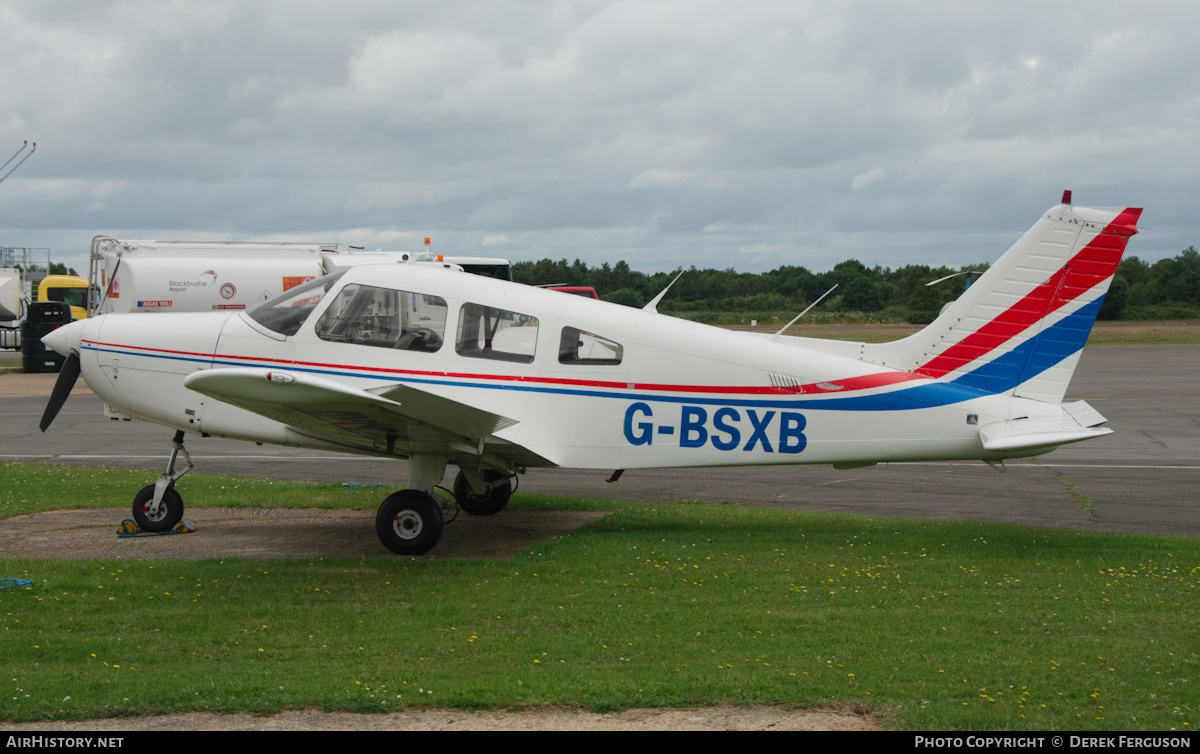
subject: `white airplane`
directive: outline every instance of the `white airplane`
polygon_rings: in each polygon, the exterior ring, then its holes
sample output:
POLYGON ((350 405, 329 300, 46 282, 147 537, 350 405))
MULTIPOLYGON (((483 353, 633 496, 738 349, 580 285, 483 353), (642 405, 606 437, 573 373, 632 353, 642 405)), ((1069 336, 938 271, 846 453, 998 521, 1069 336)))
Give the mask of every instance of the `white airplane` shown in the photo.
POLYGON ((357 267, 310 282, 243 312, 200 314, 107 314, 61 327, 42 340, 67 359, 40 425, 46 430, 81 372, 112 418, 139 418, 177 430, 167 471, 136 495, 132 512, 141 529, 169 530, 184 514, 175 482, 192 467, 182 440, 188 434, 409 459, 408 489, 389 496, 378 509, 375 528, 384 546, 398 554, 428 553, 443 535, 443 502, 432 494, 450 464, 460 469, 453 485, 456 504, 472 515, 494 515, 507 505, 515 476, 533 466, 614 470, 613 481, 626 469, 829 463, 842 469, 898 461, 982 460, 994 464, 1110 433, 1103 417, 1084 402, 1060 403, 1141 209, 1071 207, 1069 192, 928 327, 898 342, 870 344, 729 331, 641 310, 494 279, 403 264, 357 267), (174 469, 182 452, 188 468, 174 469))

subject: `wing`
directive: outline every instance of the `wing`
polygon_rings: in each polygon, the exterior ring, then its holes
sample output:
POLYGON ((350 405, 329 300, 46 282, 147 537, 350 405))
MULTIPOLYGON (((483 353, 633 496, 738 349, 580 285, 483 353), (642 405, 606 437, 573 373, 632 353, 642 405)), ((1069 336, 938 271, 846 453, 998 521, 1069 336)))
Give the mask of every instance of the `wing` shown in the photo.
POLYGON ((495 432, 518 423, 511 419, 407 385, 390 386, 377 394, 308 374, 281 370, 238 367, 195 372, 183 380, 186 388, 292 427, 303 434, 361 450, 391 455, 408 456, 415 452, 445 455, 453 462, 490 460, 523 466, 555 466, 552 462, 524 447, 493 436, 495 432))

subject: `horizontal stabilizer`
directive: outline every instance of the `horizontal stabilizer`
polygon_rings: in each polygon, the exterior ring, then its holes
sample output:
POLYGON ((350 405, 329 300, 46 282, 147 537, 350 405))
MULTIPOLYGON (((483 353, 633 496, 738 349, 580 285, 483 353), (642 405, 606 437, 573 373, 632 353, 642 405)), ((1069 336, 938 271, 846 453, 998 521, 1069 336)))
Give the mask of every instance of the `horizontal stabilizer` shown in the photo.
POLYGON ((985 450, 995 452, 1012 452, 1042 450, 1111 434, 1113 430, 1097 426, 1107 420, 1083 400, 1062 406, 1064 413, 1059 417, 1023 418, 990 424, 979 429, 979 433, 985 450))
POLYGON ((1095 427, 1106 423, 1107 419, 1089 405, 1086 401, 1081 400, 1068 404, 1063 404, 1062 408, 1067 412, 1079 423, 1081 427, 1095 427))

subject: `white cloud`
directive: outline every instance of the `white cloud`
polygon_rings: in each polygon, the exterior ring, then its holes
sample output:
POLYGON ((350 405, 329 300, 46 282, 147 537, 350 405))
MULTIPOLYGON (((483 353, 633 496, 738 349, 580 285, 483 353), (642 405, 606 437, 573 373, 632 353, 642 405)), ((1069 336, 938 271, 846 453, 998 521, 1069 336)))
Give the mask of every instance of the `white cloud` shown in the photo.
POLYGON ((362 1, 148 2, 79 3, 9 0, 1 8, 0 148, 34 139, 39 152, 0 188, 0 244, 28 245, 80 235, 79 248, 96 232, 235 238, 318 238, 385 248, 428 234, 471 250, 504 241, 505 253, 614 262, 624 257, 639 269, 737 264, 830 266, 850 254, 903 264, 956 253, 964 264, 987 258, 962 240, 1022 231, 1069 186, 1080 202, 1145 204, 1156 234, 1135 239, 1130 251, 1152 259, 1195 243, 1194 165, 1200 164, 1200 93, 1187 32, 1200 16, 1200 8, 1150 1, 1133 14, 1116 1, 1046 9, 1033 1, 1000 4, 633 1, 382 4, 362 1))
POLYGON ((880 167, 874 167, 855 176, 851 182, 851 189, 858 190, 879 182, 886 176, 886 170, 880 167))

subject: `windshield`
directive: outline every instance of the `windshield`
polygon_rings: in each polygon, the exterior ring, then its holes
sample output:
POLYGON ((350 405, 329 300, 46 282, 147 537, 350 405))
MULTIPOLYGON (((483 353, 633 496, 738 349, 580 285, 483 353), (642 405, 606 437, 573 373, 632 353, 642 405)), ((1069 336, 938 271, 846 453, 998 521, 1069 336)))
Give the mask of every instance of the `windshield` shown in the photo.
POLYGON ((312 280, 302 285, 287 290, 283 294, 256 305, 246 310, 246 314, 263 327, 286 336, 295 335, 308 317, 326 294, 343 274, 345 270, 312 280))
POLYGON ((78 288, 50 288, 47 295, 50 301, 57 301, 66 303, 71 306, 82 307, 86 306, 87 292, 86 288, 80 287, 78 288))

